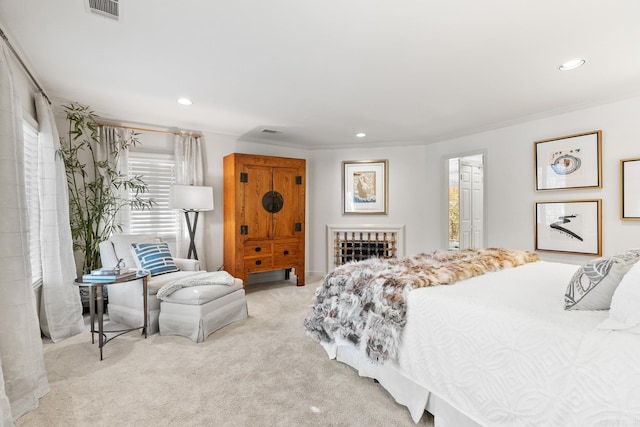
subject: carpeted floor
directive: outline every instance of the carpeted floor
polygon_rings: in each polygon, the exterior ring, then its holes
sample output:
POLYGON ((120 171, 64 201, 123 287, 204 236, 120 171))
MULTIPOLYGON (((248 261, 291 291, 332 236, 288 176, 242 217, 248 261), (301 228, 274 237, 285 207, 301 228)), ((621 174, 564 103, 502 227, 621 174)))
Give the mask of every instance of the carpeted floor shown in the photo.
MULTIPOLYGON (((56 344, 45 343, 45 361, 51 390, 40 402, 39 408, 21 417, 15 426, 155 426, 415 426, 406 408, 396 403, 388 393, 371 379, 359 377, 356 371, 341 363, 329 360, 323 348, 306 336, 302 323, 319 282, 308 281, 307 287, 298 287, 286 281, 247 286, 249 318, 226 327, 209 336, 205 342, 197 344, 184 337, 154 335, 144 340, 135 331, 121 336, 104 346, 104 361, 99 361, 97 345, 92 345, 89 331, 56 344)), ((419 425, 432 427, 433 419, 426 413, 419 425)))

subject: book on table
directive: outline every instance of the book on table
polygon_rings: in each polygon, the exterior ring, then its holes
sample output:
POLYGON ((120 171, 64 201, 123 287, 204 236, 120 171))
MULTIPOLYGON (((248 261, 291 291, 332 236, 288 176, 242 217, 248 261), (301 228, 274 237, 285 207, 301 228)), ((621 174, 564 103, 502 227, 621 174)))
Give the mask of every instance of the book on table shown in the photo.
POLYGON ((136 278, 137 273, 136 269, 131 271, 122 271, 118 274, 103 274, 103 272, 98 273, 93 271, 91 274, 86 274, 82 276, 83 282, 96 283, 109 282, 114 282, 120 280, 136 278))
POLYGON ((122 270, 119 268, 110 269, 108 268, 102 268, 98 269, 95 269, 91 271, 91 275, 97 275, 101 276, 105 275, 109 276, 120 275, 121 272, 127 272, 130 270, 122 270))

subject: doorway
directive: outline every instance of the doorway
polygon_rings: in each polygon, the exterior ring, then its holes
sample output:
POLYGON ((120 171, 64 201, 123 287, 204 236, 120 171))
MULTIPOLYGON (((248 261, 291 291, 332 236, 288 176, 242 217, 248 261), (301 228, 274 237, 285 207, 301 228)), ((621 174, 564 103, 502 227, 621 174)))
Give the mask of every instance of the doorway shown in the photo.
POLYGON ((484 154, 475 154, 467 156, 448 158, 448 202, 447 207, 448 229, 448 250, 454 250, 484 247, 484 154))

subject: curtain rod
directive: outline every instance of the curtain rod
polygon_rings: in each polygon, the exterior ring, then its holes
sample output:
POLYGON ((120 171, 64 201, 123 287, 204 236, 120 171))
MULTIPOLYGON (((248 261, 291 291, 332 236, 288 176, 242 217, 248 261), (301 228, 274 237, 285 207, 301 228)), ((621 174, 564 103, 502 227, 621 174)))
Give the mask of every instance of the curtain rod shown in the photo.
POLYGON ((171 131, 146 128, 130 126, 116 124, 112 123, 100 122, 96 122, 97 125, 102 126, 108 126, 126 129, 160 133, 177 135, 195 137, 202 137, 202 135, 198 133, 182 132, 171 131))
POLYGON ((0 27, 0 36, 5 42, 9 49, 21 66, 38 90, 45 98, 50 105, 52 104, 49 98, 41 86, 32 74, 20 56, 15 49, 2 29, 0 27))

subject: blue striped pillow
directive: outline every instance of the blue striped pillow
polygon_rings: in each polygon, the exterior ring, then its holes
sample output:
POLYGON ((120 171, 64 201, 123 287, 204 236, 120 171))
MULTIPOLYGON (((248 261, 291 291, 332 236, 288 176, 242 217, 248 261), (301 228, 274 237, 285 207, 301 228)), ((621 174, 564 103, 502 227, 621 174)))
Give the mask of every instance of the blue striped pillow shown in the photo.
POLYGON ((149 271, 151 276, 153 276, 178 271, 179 269, 174 262, 167 243, 132 243, 131 246, 139 262, 140 269, 141 268, 149 271))

